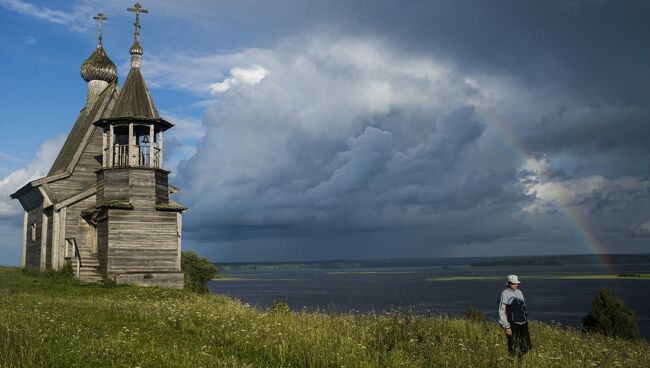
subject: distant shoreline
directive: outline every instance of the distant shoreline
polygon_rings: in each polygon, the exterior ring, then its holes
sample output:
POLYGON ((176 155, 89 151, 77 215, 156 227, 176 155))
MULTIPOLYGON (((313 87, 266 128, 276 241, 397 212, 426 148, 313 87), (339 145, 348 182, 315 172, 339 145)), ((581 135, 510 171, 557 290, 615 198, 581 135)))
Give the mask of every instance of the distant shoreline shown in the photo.
MULTIPOLYGON (((582 275, 560 275, 530 276, 526 276, 527 280, 535 279, 540 280, 551 280, 555 279, 572 280, 596 280, 619 279, 627 279, 646 280, 650 281, 650 274, 590 274, 586 275, 580 274, 582 275)), ((503 278, 502 276, 452 276, 450 277, 446 277, 428 278, 427 281, 437 282, 458 281, 476 281, 495 280, 499 280, 503 278)))
POLYGON ((336 260, 314 261, 264 262, 247 262, 213 263, 221 270, 287 270, 310 269, 353 269, 376 268, 413 267, 455 267, 459 266, 476 267, 509 267, 532 266, 555 266, 601 264, 603 259, 607 259, 607 264, 637 264, 650 263, 650 254, 580 254, 574 255, 517 256, 501 257, 429 258, 408 258, 365 260, 336 260))

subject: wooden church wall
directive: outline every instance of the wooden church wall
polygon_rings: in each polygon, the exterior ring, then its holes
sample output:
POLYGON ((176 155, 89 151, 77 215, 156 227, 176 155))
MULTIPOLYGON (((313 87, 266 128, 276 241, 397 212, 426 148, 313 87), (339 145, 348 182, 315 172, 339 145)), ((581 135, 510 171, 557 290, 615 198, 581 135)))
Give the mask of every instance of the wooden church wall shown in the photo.
POLYGON ((101 129, 93 127, 93 132, 89 143, 82 154, 71 176, 67 178, 53 182, 49 184, 51 190, 55 192, 58 200, 63 200, 73 196, 87 189, 91 186, 96 183, 96 176, 95 172, 102 167, 102 134, 101 129))
POLYGON ((41 251, 45 256, 45 269, 52 269, 52 249, 53 241, 52 243, 53 223, 53 210, 51 209, 44 211, 46 224, 46 232, 44 233, 45 239, 45 252, 41 251))
POLYGON ((81 217, 81 212, 95 206, 96 197, 94 195, 67 207, 66 222, 66 238, 74 238, 81 251, 90 253, 95 251, 94 248, 95 243, 93 239, 95 235, 94 229, 92 227, 86 220, 81 217))
POLYGON ((129 169, 110 169, 110 171, 102 171, 97 174, 97 204, 102 204, 108 202, 117 200, 129 202, 129 169))
POLYGON ((103 277, 107 276, 108 235, 108 222, 106 218, 107 210, 102 210, 99 214, 97 220, 97 225, 96 229, 97 233, 97 250, 99 265, 99 270, 103 277))
POLYGON ((159 171, 156 171, 155 178, 155 187, 156 203, 169 203, 169 189, 168 178, 167 174, 163 173, 159 171))
POLYGON ((130 210, 110 209, 108 225, 108 273, 139 272, 166 272, 178 271, 178 239, 176 213, 142 209, 130 210))
POLYGON ((134 209, 107 208, 98 220, 99 256, 100 262, 108 277, 117 274, 138 272, 143 273, 180 272, 179 263, 177 213, 155 210, 156 203, 168 202, 168 186, 162 194, 162 187, 167 181, 165 172, 160 170, 124 168, 126 169, 109 169, 98 173, 98 203, 108 203, 118 200, 132 205, 134 209))

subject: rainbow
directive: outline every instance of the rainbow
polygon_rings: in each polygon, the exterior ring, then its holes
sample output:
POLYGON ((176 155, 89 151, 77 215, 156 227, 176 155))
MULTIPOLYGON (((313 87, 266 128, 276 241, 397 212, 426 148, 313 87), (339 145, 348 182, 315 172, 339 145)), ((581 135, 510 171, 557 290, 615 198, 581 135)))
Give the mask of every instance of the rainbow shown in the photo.
MULTIPOLYGON (((596 258, 597 262, 604 268, 609 270, 610 263, 606 257, 607 250, 604 243, 597 236, 583 214, 576 208, 568 204, 561 198, 556 198, 556 202, 560 211, 566 218, 568 222, 582 242, 588 249, 588 253, 593 254, 596 258)), ((497 138, 502 141, 505 146, 509 148, 522 163, 535 159, 513 134, 502 124, 496 119, 490 119, 491 125, 494 129, 497 138)), ((541 173, 543 179, 549 181, 550 177, 543 171, 541 173)))

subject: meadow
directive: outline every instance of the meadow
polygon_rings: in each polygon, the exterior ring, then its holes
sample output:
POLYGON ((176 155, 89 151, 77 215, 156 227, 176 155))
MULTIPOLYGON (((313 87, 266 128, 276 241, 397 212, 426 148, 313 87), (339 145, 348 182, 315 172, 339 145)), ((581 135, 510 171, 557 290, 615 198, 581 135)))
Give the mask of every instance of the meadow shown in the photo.
POLYGON ((343 367, 650 367, 650 350, 646 341, 625 341, 535 322, 531 323, 534 348, 520 363, 507 355, 503 332, 495 324, 437 316, 418 316, 401 313, 363 314, 331 314, 305 311, 261 310, 224 296, 194 294, 186 291, 124 286, 81 285, 71 281, 28 275, 15 268, 0 268, 0 367, 343 367))

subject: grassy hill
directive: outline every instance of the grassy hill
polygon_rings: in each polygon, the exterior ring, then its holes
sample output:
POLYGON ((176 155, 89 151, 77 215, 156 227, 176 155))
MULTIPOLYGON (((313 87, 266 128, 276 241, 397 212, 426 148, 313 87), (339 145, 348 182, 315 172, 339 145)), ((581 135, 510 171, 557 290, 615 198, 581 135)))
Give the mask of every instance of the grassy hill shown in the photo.
POLYGON ((370 315, 332 315, 309 312, 292 313, 260 310, 223 296, 192 294, 184 291, 131 287, 103 287, 25 275, 18 269, 0 268, 0 367, 330 367, 594 367, 650 367, 650 349, 646 342, 617 340, 538 323, 530 325, 535 349, 519 364, 507 357, 504 334, 496 325, 442 317, 418 317, 392 314, 370 315))

